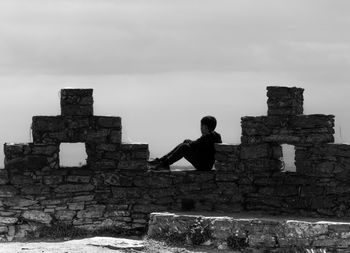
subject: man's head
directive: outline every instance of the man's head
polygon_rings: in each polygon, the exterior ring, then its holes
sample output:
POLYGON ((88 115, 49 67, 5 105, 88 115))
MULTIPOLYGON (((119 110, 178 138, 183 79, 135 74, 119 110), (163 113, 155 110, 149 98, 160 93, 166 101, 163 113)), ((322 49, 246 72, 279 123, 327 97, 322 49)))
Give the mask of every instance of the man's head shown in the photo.
POLYGON ((202 134, 206 134, 211 132, 215 130, 217 123, 215 117, 211 116, 206 116, 201 119, 201 130, 202 134))

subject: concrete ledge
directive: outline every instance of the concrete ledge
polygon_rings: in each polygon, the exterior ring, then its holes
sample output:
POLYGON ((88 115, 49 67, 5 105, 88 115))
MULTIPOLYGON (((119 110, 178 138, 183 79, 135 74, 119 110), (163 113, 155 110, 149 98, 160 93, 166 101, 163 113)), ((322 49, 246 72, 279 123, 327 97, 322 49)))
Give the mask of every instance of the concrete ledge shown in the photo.
POLYGON ((312 219, 293 217, 285 217, 263 216, 255 213, 233 214, 228 215, 211 213, 212 214, 200 213, 151 213, 150 217, 148 235, 151 238, 159 240, 169 240, 173 239, 180 243, 188 243, 196 245, 213 245, 220 249, 242 249, 246 248, 261 249, 267 249, 271 250, 275 249, 296 247, 297 248, 308 248, 330 250, 335 250, 346 249, 350 247, 350 220, 328 220, 312 219))

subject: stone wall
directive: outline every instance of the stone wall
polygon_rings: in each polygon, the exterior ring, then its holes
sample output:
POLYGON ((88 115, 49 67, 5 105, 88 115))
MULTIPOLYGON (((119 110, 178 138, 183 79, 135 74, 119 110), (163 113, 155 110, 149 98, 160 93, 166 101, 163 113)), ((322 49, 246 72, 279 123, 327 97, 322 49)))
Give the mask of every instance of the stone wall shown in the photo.
POLYGON ((268 116, 242 117, 242 143, 237 145, 221 144, 217 145, 215 170, 203 172, 194 170, 186 171, 148 171, 147 164, 149 153, 147 144, 129 144, 121 142, 122 126, 120 117, 93 116, 93 98, 91 89, 65 89, 61 91, 61 116, 33 116, 32 130, 34 143, 25 144, 5 144, 5 170, 0 170, 0 240, 20 239, 26 237, 30 231, 35 231, 44 226, 52 226, 62 222, 89 230, 104 228, 114 228, 144 230, 148 224, 150 212, 190 210, 231 212, 256 211, 273 214, 297 214, 310 216, 349 217, 350 177, 350 146, 343 144, 333 144, 334 115, 299 115, 302 110, 302 88, 268 87, 268 116), (85 142, 87 157, 87 166, 77 167, 59 167, 60 143, 85 142), (297 172, 283 172, 282 152, 281 143, 295 144, 297 172))
POLYGON ((93 104, 92 89, 63 89, 61 93, 61 116, 34 116, 32 125, 33 143, 23 144, 12 144, 8 143, 4 144, 5 160, 5 170, 0 171, 0 240, 7 240, 20 239, 27 236, 28 232, 32 232, 44 226, 50 226, 62 222, 89 230, 95 230, 101 228, 118 227, 128 229, 145 227, 148 218, 146 213, 134 211, 134 202, 142 197, 142 186, 138 190, 138 195, 131 197, 135 188, 134 181, 140 180, 147 169, 147 162, 149 153, 147 144, 127 144, 121 142, 121 117, 93 116, 93 104), (80 167, 60 167, 59 159, 60 143, 74 143, 76 142, 85 143, 87 157, 87 165, 80 167))
POLYGON ((239 179, 229 172, 221 171, 162 171, 156 172, 147 170, 147 162, 149 155, 148 144, 129 144, 121 142, 121 118, 117 117, 93 116, 92 90, 66 89, 61 91, 61 116, 34 116, 32 125, 33 143, 23 144, 6 143, 4 147, 5 155, 5 169, 0 172, 0 240, 18 240, 39 229, 44 226, 51 226, 64 223, 88 230, 96 230, 104 228, 118 228, 132 230, 144 230, 147 226, 150 213, 154 211, 178 210, 229 211, 242 211, 242 195, 238 188, 239 179), (87 166, 77 167, 60 167, 59 163, 60 143, 69 143, 80 142, 85 143, 87 158, 87 166))
POLYGON ((268 116, 252 117, 242 117, 242 144, 238 145, 218 144, 216 158, 216 170, 233 173, 241 182, 238 186, 239 191, 244 192, 242 205, 246 211, 260 211, 272 214, 296 214, 310 216, 339 217, 350 217, 350 183, 350 145, 342 144, 333 144, 334 122, 334 115, 297 115, 301 110, 303 89, 282 87, 268 87, 268 116), (280 152, 281 144, 290 144, 295 146, 295 158, 296 172, 284 172, 282 164, 277 162, 283 159, 280 152), (247 164, 252 164, 251 170, 247 164))

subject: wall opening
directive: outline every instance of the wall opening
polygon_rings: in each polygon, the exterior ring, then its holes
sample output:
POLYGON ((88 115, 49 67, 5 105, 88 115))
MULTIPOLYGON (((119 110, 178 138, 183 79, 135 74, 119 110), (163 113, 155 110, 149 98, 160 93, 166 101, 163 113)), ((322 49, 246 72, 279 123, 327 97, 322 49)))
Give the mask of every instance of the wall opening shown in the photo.
POLYGON ((283 144, 282 147, 282 153, 283 155, 281 159, 283 163, 283 166, 282 171, 285 172, 289 171, 290 172, 296 172, 295 157, 295 146, 286 144, 283 144))
POLYGON ((86 149, 85 147, 85 143, 61 143, 60 146, 60 153, 59 155, 60 167, 80 167, 86 165, 87 157, 86 149))

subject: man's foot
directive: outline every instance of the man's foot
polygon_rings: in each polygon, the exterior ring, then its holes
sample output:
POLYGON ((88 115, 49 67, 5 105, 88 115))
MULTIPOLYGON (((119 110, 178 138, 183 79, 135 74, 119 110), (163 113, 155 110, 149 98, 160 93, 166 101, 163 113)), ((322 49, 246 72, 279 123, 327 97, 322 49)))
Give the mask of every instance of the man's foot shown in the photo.
POLYGON ((149 168, 150 170, 155 171, 170 171, 170 167, 171 166, 167 165, 160 164, 160 165, 153 167, 149 168))
POLYGON ((151 170, 160 171, 165 170, 169 171, 170 169, 169 165, 167 164, 162 160, 158 158, 155 159, 151 161, 148 161, 149 169, 151 170))
POLYGON ((161 159, 157 158, 156 158, 153 160, 148 161, 148 165, 153 167, 158 165, 162 162, 161 159))

